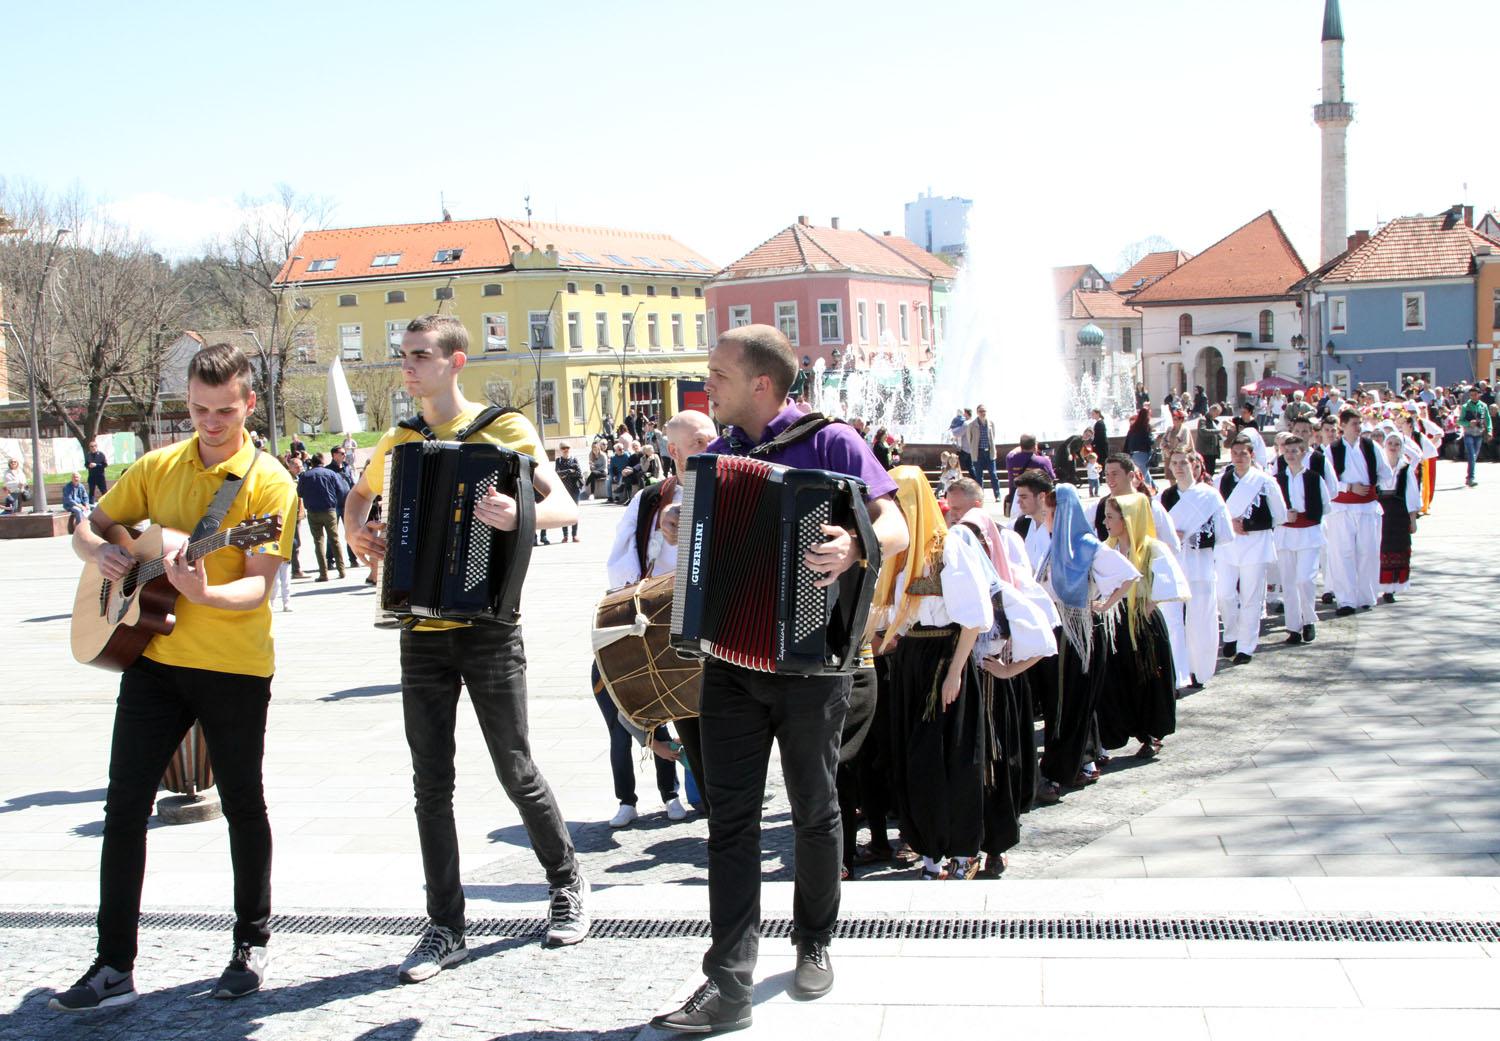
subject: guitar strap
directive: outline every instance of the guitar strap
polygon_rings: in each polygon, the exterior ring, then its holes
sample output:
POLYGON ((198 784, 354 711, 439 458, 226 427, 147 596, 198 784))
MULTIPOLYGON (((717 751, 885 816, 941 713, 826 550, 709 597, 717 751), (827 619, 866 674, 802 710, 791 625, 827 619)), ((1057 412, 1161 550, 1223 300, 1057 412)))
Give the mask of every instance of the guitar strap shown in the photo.
POLYGON ((242 490, 247 479, 260 457, 261 449, 257 447, 244 474, 239 476, 229 473, 225 477, 214 497, 206 513, 193 530, 190 541, 195 541, 215 533, 219 530, 225 517, 242 490))

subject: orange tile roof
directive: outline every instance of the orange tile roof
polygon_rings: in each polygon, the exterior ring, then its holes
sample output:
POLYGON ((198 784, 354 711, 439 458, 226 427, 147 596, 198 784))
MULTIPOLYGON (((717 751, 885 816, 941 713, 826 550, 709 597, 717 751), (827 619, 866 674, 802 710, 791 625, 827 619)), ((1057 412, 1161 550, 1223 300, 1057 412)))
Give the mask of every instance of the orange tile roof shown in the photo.
POLYGON ((304 233, 293 252, 302 259, 289 261, 278 277, 278 283, 305 283, 376 277, 392 277, 505 269, 511 267, 513 247, 545 249, 549 244, 558 250, 560 268, 623 271, 709 276, 717 269, 708 259, 664 234, 595 227, 492 219, 318 230, 304 233), (457 259, 445 262, 435 259, 441 250, 463 250, 457 259), (335 260, 332 270, 308 270, 318 260, 335 260), (396 256, 396 263, 373 267, 376 256, 396 256))
POLYGON ((1086 274, 1093 270, 1093 266, 1088 264, 1059 267, 1053 269, 1055 296, 1061 301, 1078 283, 1086 274))
POLYGON ((1111 289, 1118 293, 1128 294, 1145 288, 1192 258, 1192 254, 1176 250, 1149 253, 1125 272, 1115 278, 1111 285, 1111 289))
POLYGON ((801 273, 828 272, 854 272, 929 280, 933 278, 954 278, 956 273, 950 265, 900 236, 875 235, 861 230, 834 229, 797 223, 782 230, 725 268, 718 278, 731 279, 801 273))
POLYGON ((1274 298, 1290 295, 1292 286, 1307 274, 1307 269, 1272 212, 1267 211, 1133 296, 1130 301, 1135 307, 1201 301, 1274 298))
POLYGON ((1494 241, 1443 213, 1432 217, 1419 216, 1394 219, 1361 246, 1349 252, 1321 279, 1322 283, 1344 283, 1462 277, 1473 274, 1475 253, 1480 246, 1497 246, 1494 241))
POLYGON ((1099 319, 1138 319, 1142 316, 1139 310, 1129 305, 1123 297, 1112 291, 1087 291, 1073 290, 1062 302, 1059 315, 1066 320, 1099 319))

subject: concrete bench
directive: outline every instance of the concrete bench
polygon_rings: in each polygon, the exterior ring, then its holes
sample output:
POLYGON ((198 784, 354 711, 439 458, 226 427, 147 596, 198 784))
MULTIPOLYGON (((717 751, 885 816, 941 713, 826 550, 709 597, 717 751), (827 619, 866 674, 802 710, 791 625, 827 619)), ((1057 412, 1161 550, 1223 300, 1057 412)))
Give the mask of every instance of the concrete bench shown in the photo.
POLYGON ((70 522, 73 516, 67 512, 48 512, 36 514, 28 513, 0 516, 0 539, 48 538, 69 535, 71 531, 70 522))

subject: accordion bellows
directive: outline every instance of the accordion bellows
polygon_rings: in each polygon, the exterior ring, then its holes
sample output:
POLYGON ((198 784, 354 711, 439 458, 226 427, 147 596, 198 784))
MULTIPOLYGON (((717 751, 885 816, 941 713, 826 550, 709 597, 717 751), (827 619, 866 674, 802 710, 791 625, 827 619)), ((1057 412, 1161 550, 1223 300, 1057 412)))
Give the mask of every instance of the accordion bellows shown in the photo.
POLYGON ((819 470, 795 469, 747 457, 706 454, 689 458, 682 474, 683 499, 678 538, 678 566, 673 596, 672 644, 685 657, 712 657, 752 670, 801 675, 848 673, 855 666, 879 568, 879 549, 864 501, 865 484, 856 478, 819 470), (866 556, 826 589, 813 584, 822 577, 808 568, 802 558, 811 547, 826 540, 823 524, 855 528, 866 556))

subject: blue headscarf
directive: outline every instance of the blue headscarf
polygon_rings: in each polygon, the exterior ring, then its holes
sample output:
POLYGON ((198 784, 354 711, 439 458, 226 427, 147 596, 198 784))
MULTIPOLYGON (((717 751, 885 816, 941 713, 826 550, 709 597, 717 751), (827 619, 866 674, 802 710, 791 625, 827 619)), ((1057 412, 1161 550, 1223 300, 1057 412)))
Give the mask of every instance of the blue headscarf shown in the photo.
POLYGON ((1068 484, 1059 484, 1055 490, 1057 504, 1054 516, 1050 556, 1050 571, 1052 585, 1064 607, 1076 610, 1088 610, 1090 606, 1089 586, 1092 564, 1101 546, 1085 514, 1076 489, 1068 484))

